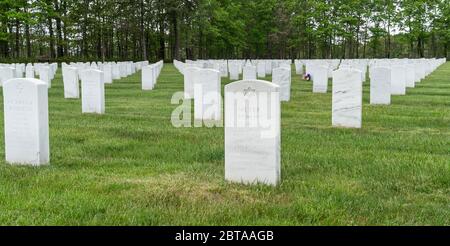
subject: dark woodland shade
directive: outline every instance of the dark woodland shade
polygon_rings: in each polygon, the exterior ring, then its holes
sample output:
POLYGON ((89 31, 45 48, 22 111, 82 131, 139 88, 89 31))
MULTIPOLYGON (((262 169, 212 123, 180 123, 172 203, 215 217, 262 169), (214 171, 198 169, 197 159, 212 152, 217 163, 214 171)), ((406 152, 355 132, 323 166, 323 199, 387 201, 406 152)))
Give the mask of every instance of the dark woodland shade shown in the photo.
POLYGON ((450 0, 260 0, 56 0, 0 0, 0 61, 59 61, 82 60, 160 60, 208 58, 323 58, 438 57, 450 57, 450 0))

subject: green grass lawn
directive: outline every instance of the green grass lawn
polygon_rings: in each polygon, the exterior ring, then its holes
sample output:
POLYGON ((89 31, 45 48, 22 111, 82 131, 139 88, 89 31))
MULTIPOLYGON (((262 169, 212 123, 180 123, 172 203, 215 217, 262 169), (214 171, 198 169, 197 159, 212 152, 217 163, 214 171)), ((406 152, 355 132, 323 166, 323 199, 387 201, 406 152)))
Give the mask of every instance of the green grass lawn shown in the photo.
MULTIPOLYGON (((291 102, 282 104, 282 184, 278 187, 248 186, 224 182, 224 128, 173 128, 170 119, 171 113, 179 105, 171 105, 170 100, 174 92, 183 90, 183 78, 170 63, 165 65, 155 90, 142 92, 139 73, 106 86, 106 115, 81 114, 81 100, 64 99, 62 79, 59 71, 49 91, 49 110, 51 165, 39 168, 11 166, 4 162, 4 145, 3 112, 0 121, 0 225, 450 225, 450 63, 446 63, 414 88, 408 89, 406 96, 393 96, 391 106, 370 106, 368 82, 364 86, 363 129, 339 129, 331 127, 331 94, 313 94, 311 83, 300 80, 300 75, 293 76, 291 102)), ((229 79, 222 79, 223 84, 229 83, 229 79)))

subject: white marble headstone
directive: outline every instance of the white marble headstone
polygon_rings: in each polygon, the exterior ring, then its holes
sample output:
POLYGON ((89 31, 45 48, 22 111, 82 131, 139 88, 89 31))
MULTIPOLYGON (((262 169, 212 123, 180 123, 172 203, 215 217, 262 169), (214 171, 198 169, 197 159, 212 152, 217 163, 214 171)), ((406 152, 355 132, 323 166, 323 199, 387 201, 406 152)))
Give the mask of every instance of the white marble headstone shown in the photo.
POLYGON ((314 73, 313 78, 313 93, 327 93, 328 87, 328 67, 324 66, 315 66, 313 69, 314 73))
POLYGON ((112 76, 113 80, 117 80, 121 78, 120 69, 120 65, 116 63, 113 63, 112 66, 112 76))
POLYGON ((406 93, 406 70, 405 66, 401 65, 395 65, 391 67, 391 94, 394 95, 405 95, 406 93))
POLYGON ((79 98, 80 93, 79 90, 79 80, 77 68, 68 66, 63 68, 63 75, 64 93, 64 97, 67 98, 79 98))
POLYGON ((304 64, 299 61, 295 61, 295 67, 297 76, 298 75, 302 75, 304 71, 303 65, 304 64))
POLYGON ((333 72, 332 99, 332 126, 338 127, 361 128, 362 122, 362 88, 361 73, 359 70, 344 68, 345 69, 340 69, 333 72))
POLYGON ((153 65, 150 65, 142 67, 142 90, 152 90, 154 87, 155 78, 154 77, 154 69, 155 69, 153 65))
POLYGON ((406 67, 406 87, 413 88, 415 87, 415 66, 412 64, 407 64, 406 67))
POLYGON ((247 184, 261 183, 271 185, 276 185, 280 182, 281 164, 280 150, 281 146, 280 129, 280 109, 279 86, 265 81, 255 80, 243 80, 229 84, 225 86, 225 179, 229 181, 247 184))
POLYGON ((51 88, 50 68, 49 66, 40 66, 39 69, 39 74, 40 80, 46 83, 49 89, 50 88, 51 88))
POLYGON ((211 69, 197 69, 194 74, 194 118, 200 120, 213 120, 217 121, 221 119, 221 75, 219 71, 211 69))
POLYGON ((256 80, 257 78, 256 67, 254 66, 244 66, 243 69, 243 80, 256 80))
POLYGON ((33 65, 29 64, 26 67, 26 78, 35 78, 35 74, 33 65))
POLYGON ((0 67, 0 85, 4 84, 7 81, 11 79, 15 78, 15 68, 11 67, 0 67))
POLYGON ((272 73, 272 68, 273 70, 272 66, 272 62, 271 60, 267 60, 266 62, 265 60, 265 67, 266 69, 265 74, 267 75, 271 75, 272 73))
POLYGON ((81 89, 82 97, 82 113, 94 113, 101 114, 105 113, 105 102, 104 83, 104 79, 102 71, 92 69, 88 69, 83 71, 82 80, 82 91, 81 89))
POLYGON ((194 95, 194 73, 200 68, 192 66, 188 66, 184 68, 184 98, 187 99, 193 99, 194 95))
POLYGON ((284 67, 281 67, 273 69, 272 82, 280 87, 279 89, 280 91, 280 100, 283 101, 288 101, 290 100, 291 82, 291 74, 290 76, 291 70, 289 69, 284 67))
POLYGON ((266 62, 265 61, 259 60, 257 63, 257 74, 258 78, 265 78, 266 76, 266 64, 265 66, 266 62))
POLYGON ((415 82, 417 83, 421 82, 421 80, 425 77, 423 64, 422 64, 418 62, 414 64, 415 68, 415 82))
POLYGON ((230 80, 239 80, 239 65, 237 63, 233 62, 232 62, 230 63, 229 64, 229 70, 230 76, 230 80))
POLYGON ((3 85, 4 109, 5 151, 6 162, 13 164, 38 166, 49 163, 49 135, 48 112, 48 88, 46 83, 36 79, 26 79, 21 78, 10 80, 3 85))
POLYGON ((391 72, 389 67, 373 67, 370 72, 370 104, 380 104, 389 105, 391 102, 391 72))
POLYGON ((107 84, 111 84, 113 82, 112 73, 112 65, 110 64, 104 64, 102 65, 103 69, 102 71, 104 72, 104 83, 107 84))

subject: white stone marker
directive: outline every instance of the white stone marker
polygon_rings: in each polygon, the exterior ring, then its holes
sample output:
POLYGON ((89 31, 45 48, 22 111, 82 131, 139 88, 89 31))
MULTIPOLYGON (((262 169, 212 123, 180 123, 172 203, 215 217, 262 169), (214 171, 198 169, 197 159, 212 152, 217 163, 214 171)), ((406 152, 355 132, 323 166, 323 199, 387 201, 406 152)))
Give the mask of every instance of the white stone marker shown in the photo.
POLYGON ((370 72, 370 104, 378 104, 389 105, 391 102, 391 72, 389 67, 373 67, 370 72))
POLYGON ((120 65, 116 63, 113 63, 112 66, 112 78, 115 80, 117 80, 121 78, 120 71, 120 65))
POLYGON ((265 81, 255 80, 244 80, 231 83, 225 86, 225 180, 247 184, 261 183, 271 185, 277 185, 280 181, 281 166, 280 163, 281 158, 280 155, 281 141, 280 132, 280 109, 279 86, 265 81))
POLYGON ((215 70, 211 69, 200 69, 194 72, 194 118, 198 120, 212 120, 216 121, 221 120, 221 75, 220 71, 215 70))
POLYGON ((257 63, 257 74, 258 78, 265 78, 266 76, 266 64, 265 66, 266 62, 265 61, 259 60, 257 63))
POLYGON ((122 78, 127 77, 127 66, 126 64, 122 62, 122 63, 119 64, 119 69, 121 79, 122 78))
POLYGON ((313 93, 327 93, 328 87, 328 67, 324 66, 315 66, 313 69, 314 73, 313 78, 313 93))
POLYGON ((48 66, 40 66, 39 69, 39 74, 40 80, 46 83, 49 89, 50 88, 51 88, 50 70, 50 67, 48 66))
POLYGON ((8 81, 3 85, 4 108, 5 152, 6 162, 13 164, 38 166, 49 163, 49 135, 48 112, 48 88, 46 83, 36 79, 26 79, 21 78, 17 79, 12 79, 8 81))
POLYGON ((280 100, 283 101, 288 101, 290 100, 291 82, 291 75, 290 77, 291 70, 284 67, 281 67, 273 69, 272 76, 272 82, 280 87, 279 89, 280 91, 280 100))
POLYGON ((92 113, 103 114, 105 111, 105 104, 104 83, 104 79, 102 71, 92 69, 88 69, 83 71, 82 80, 82 113, 92 113))
POLYGON ((29 63, 26 67, 26 78, 35 78, 34 67, 30 64, 29 63))
POLYGON ((361 73, 359 70, 344 68, 345 69, 340 69, 333 72, 332 99, 332 126, 338 127, 361 128, 362 122, 362 88, 361 73))
POLYGON ((232 62, 230 63, 229 64, 229 70, 230 76, 230 80, 239 80, 239 65, 237 63, 233 62, 232 62))
POLYGON ((15 78, 23 78, 24 72, 24 65, 22 64, 16 64, 15 68, 16 70, 15 78))
POLYGON ((406 87, 413 88, 415 87, 415 66, 412 64, 407 64, 406 67, 406 87))
POLYGON ((142 67, 142 90, 151 90, 153 89, 155 84, 154 69, 155 69, 153 65, 150 65, 142 67))
POLYGON ((111 64, 103 64, 102 67, 103 65, 103 70, 102 70, 104 74, 104 83, 107 84, 112 84, 113 81, 112 76, 112 68, 111 64))
POLYGON ((422 64, 417 62, 417 63, 414 64, 415 68, 415 82, 417 83, 421 82, 421 80, 425 77, 423 65, 422 64))
POLYGON ((271 75, 272 73, 272 68, 273 70, 272 66, 272 62, 271 60, 267 60, 266 62, 265 60, 265 71, 266 69, 265 74, 267 75, 271 75))
POLYGON ((11 79, 15 78, 16 72, 15 73, 15 68, 11 67, 0 67, 0 85, 2 85, 7 81, 11 79))
POLYGON ((297 76, 298 75, 302 75, 304 71, 303 65, 304 64, 299 61, 295 61, 295 67, 297 76))
POLYGON ((79 98, 80 93, 79 90, 79 80, 77 68, 73 67, 66 66, 63 70, 63 75, 64 93, 64 97, 67 98, 79 98))
POLYGON ((243 71, 243 80, 256 80, 257 78, 256 67, 254 66, 244 66, 243 71))
POLYGON ((201 68, 191 66, 187 66, 184 70, 184 98, 187 99, 193 99, 194 95, 194 73, 201 68))
POLYGON ((405 95, 406 93, 406 70, 405 66, 400 65, 396 65, 391 67, 391 94, 394 95, 405 95))

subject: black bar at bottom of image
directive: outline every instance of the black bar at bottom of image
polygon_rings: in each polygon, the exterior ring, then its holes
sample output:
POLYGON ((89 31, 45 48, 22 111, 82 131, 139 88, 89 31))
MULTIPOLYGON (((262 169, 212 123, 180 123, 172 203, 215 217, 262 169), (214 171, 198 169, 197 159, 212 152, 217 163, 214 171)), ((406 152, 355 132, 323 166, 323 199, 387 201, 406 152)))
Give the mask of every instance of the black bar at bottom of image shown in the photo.
POLYGON ((430 242, 438 240, 450 242, 450 227, 269 227, 179 227, 175 226, 159 227, 54 227, 0 227, 0 237, 4 239, 8 238, 17 242, 53 242, 57 243, 107 242, 121 243, 144 242, 168 242, 191 243, 200 245, 220 243, 249 242, 265 244, 270 243, 294 241, 299 242, 340 242, 377 243, 397 241, 402 242, 430 242))

